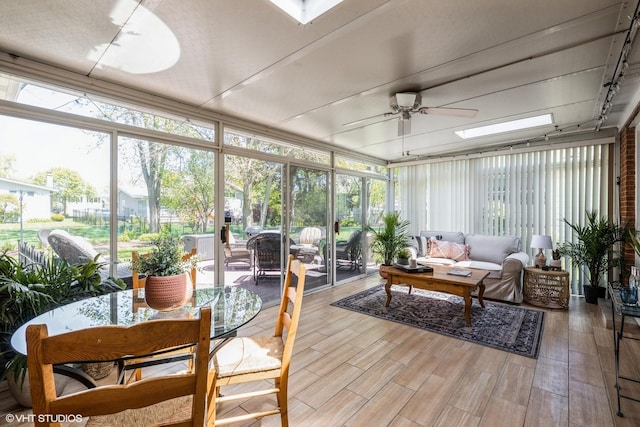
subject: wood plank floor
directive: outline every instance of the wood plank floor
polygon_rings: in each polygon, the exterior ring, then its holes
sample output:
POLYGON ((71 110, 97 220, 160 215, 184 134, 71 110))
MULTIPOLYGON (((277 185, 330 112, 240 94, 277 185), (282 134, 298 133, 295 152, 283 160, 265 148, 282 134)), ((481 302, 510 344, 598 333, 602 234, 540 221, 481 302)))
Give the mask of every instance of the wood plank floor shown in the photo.
MULTIPOLYGON (((290 376, 289 392, 290 422, 291 427, 378 426, 408 427, 429 426, 640 426, 640 403, 622 400, 623 418, 616 416, 614 353, 612 331, 606 328, 600 307, 584 303, 582 298, 572 297, 569 311, 547 310, 542 345, 538 359, 526 358, 330 306, 331 302, 380 283, 380 277, 373 276, 306 296, 290 376)), ((640 376, 640 345, 627 339, 623 344, 621 372, 630 376, 640 376)), ((271 334, 276 308, 264 309, 255 320, 241 331, 241 335, 271 334)), ((0 425, 7 425, 4 414, 30 413, 17 406, 6 390, 6 385, 0 385, 0 425)), ((234 406, 220 405, 219 414, 239 414, 267 403, 246 401, 234 406)), ((258 421, 234 424, 240 426, 279 426, 279 417, 268 417, 258 421)), ((640 397, 640 388, 626 382, 624 386, 627 393, 640 397)))

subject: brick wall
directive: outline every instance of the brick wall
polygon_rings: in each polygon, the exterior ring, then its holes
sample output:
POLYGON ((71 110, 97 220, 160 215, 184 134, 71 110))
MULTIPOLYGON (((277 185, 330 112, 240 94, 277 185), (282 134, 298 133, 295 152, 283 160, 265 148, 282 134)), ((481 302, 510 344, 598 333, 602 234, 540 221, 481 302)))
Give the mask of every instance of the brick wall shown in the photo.
MULTIPOLYGON (((636 182, 635 159, 636 146, 635 139, 635 128, 625 128, 620 135, 620 217, 622 225, 627 221, 631 227, 635 228, 635 202, 636 182)), ((635 253, 633 249, 629 244, 624 249, 624 256, 626 265, 630 266, 635 264, 635 253)))

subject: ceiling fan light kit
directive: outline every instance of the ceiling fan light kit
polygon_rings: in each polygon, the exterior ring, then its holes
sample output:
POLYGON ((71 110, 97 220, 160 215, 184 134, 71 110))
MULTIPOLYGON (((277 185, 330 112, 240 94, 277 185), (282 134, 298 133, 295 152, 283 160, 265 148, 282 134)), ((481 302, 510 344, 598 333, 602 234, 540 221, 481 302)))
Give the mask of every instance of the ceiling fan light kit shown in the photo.
POLYGON ((393 112, 397 113, 410 110, 418 110, 421 106, 421 95, 417 93, 397 93, 391 97, 390 102, 390 106, 393 112))

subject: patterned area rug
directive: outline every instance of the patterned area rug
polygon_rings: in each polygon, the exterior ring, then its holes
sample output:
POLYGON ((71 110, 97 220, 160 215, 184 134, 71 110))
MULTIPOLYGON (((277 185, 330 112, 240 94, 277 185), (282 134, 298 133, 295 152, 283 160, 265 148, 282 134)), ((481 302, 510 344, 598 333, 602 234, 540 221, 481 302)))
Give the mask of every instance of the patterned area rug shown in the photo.
POLYGON ((484 310, 475 298, 471 309, 472 326, 467 327, 464 317, 464 300, 460 297, 417 289, 414 288, 410 296, 406 286, 395 286, 391 287, 392 297, 390 306, 385 308, 386 294, 383 286, 371 288, 335 302, 331 305, 396 322, 528 357, 537 358, 543 330, 544 312, 485 300, 484 310))

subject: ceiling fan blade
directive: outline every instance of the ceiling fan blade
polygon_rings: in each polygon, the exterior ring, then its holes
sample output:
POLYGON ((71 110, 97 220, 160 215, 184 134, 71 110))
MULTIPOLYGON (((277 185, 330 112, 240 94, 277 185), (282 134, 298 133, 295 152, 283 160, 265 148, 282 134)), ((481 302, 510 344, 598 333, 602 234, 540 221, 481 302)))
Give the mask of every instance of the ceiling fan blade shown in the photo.
POLYGON ((472 118, 475 117, 479 110, 472 109, 450 108, 428 107, 423 107, 418 110, 422 114, 447 115, 452 116, 472 118))
POLYGON ((375 118, 386 117, 396 113, 381 113, 383 114, 379 114, 372 116, 360 119, 350 122, 342 124, 342 126, 351 126, 359 124, 375 118))

